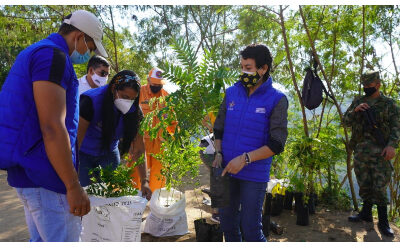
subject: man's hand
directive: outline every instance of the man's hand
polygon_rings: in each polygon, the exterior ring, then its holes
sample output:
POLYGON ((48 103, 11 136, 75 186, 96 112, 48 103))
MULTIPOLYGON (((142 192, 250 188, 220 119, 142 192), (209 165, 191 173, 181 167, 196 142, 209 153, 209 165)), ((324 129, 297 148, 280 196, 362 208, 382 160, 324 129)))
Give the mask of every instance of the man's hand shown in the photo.
POLYGON ((385 147, 381 154, 382 157, 383 155, 385 160, 390 160, 394 158, 395 156, 395 148, 391 147, 393 146, 388 146, 386 147, 385 147))
POLYGON ((361 103, 361 104, 357 106, 354 110, 355 112, 364 111, 370 108, 370 106, 366 103, 361 103))
POLYGON ((217 168, 221 167, 222 161, 223 158, 221 153, 216 153, 212 166, 216 168, 217 168))
POLYGON ((147 181, 145 181, 145 182, 141 184, 141 186, 142 196, 146 198, 149 202, 150 198, 151 200, 152 192, 147 181))
POLYGON ((68 203, 70 207, 70 213, 76 216, 80 216, 81 217, 89 213, 90 209, 90 202, 87 194, 80 185, 79 182, 75 182, 70 188, 67 188, 67 192, 66 196, 68 203))
POLYGON ((229 162, 228 164, 223 171, 221 175, 222 176, 223 176, 227 173, 236 174, 240 171, 242 170, 242 169, 245 165, 246 164, 245 157, 244 155, 239 155, 241 156, 238 156, 229 162))

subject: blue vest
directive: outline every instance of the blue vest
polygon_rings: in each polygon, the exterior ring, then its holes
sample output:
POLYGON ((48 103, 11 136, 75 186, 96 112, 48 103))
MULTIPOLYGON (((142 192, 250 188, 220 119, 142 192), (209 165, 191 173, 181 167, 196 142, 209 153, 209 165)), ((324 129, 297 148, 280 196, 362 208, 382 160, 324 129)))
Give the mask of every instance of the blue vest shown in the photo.
MULTIPOLYGON (((222 141, 223 161, 224 168, 231 160, 245 152, 249 152, 257 149, 267 144, 269 137, 270 116, 274 108, 284 94, 278 90, 272 87, 272 80, 271 77, 263 84, 248 98, 245 87, 239 82, 230 87, 226 91, 226 109, 227 109, 224 127, 224 132, 222 141)), ((270 158, 253 162, 246 166, 238 174, 230 176, 243 180, 259 182, 269 182, 269 174, 272 158, 270 158)))
MULTIPOLYGON (((103 148, 102 143, 102 108, 103 100, 109 85, 104 86, 100 87, 89 90, 81 94, 87 96, 91 98, 93 104, 94 114, 81 145, 80 150, 82 152, 94 156, 100 156, 105 155, 110 152, 118 148, 119 139, 123 137, 123 132, 124 128, 123 121, 123 116, 121 112, 117 110, 115 106, 114 107, 115 114, 119 114, 116 127, 112 141, 108 150, 103 148)), ((128 113, 135 112, 135 105, 132 106, 128 113)))
POLYGON ((34 103, 32 80, 30 73, 30 60, 33 53, 39 49, 45 47, 58 48, 66 54, 66 69, 70 70, 71 82, 67 85, 66 94, 66 116, 65 123, 69 136, 74 165, 77 170, 76 151, 76 143, 78 122, 79 118, 78 89, 78 81, 68 54, 68 48, 66 43, 62 36, 58 34, 53 34, 48 37, 26 48, 17 56, 16 60, 9 73, 0 93, 0 169, 5 169, 18 166, 22 167, 28 177, 35 185, 57 192, 62 193, 66 192, 65 186, 53 168, 47 157, 38 118, 37 110, 34 103))

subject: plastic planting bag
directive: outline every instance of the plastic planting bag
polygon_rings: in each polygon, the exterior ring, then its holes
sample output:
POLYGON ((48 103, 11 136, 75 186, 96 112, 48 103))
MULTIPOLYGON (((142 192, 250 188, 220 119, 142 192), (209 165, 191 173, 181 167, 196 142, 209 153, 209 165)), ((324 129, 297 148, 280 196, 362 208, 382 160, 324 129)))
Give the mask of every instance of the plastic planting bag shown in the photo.
MULTIPOLYGON (((272 187, 271 191, 272 192, 267 194, 272 194, 272 203, 271 216, 276 216, 280 215, 283 210, 284 200, 286 189, 286 188, 282 186, 283 184, 283 180, 278 180, 276 184, 272 187)), ((268 186, 269 188, 269 184, 268 182, 268 186)))
POLYGON ((221 229, 219 224, 210 224, 206 222, 206 219, 202 218, 203 219, 198 219, 194 221, 195 228, 196 234, 196 241, 199 242, 223 242, 223 233, 221 229))
POLYGON ((230 202, 230 178, 227 173, 223 176, 221 176, 222 172, 225 169, 221 168, 212 168, 210 172, 210 185, 211 207, 214 208, 221 208, 229 206, 230 202))
POLYGON ((275 194, 272 198, 272 205, 271 212, 271 216, 278 216, 282 213, 283 209, 284 201, 284 195, 279 194, 275 194))
POLYGON ((284 199, 284 203, 283 208, 288 210, 292 210, 293 201, 294 195, 294 193, 290 191, 286 191, 285 194, 284 199))
POLYGON ((159 237, 180 235, 184 235, 188 233, 187 217, 185 210, 186 204, 185 199, 185 195, 181 192, 174 189, 167 191, 165 187, 157 190, 153 192, 152 197, 150 201, 150 213, 146 220, 145 226, 143 232, 148 233, 154 236, 159 237))
POLYGON ((106 198, 94 196, 90 196, 91 210, 87 215, 83 216, 82 223, 82 227, 81 240, 84 242, 106 242, 110 241, 115 242, 141 242, 141 230, 142 216, 148 201, 144 198, 139 196, 132 196, 114 197, 106 198))
POLYGON ((270 222, 271 212, 272 195, 271 193, 267 193, 265 196, 263 211, 262 218, 262 223, 264 236, 267 237, 269 236, 270 225, 271 221, 270 222))

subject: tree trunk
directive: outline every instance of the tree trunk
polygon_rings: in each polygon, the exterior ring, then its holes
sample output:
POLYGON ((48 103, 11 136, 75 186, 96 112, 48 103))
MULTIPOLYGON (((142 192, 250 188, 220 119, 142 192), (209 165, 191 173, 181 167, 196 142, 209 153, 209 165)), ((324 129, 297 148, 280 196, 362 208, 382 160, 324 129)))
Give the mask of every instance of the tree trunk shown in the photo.
POLYGON ((365 32, 365 5, 361 6, 363 7, 363 40, 362 55, 361 59, 360 76, 359 93, 360 96, 361 94, 361 77, 363 73, 364 64, 365 52, 365 39, 366 41, 365 32))
POLYGON ((115 29, 114 21, 113 16, 112 8, 110 5, 109 8, 111 19, 112 24, 113 40, 114 51, 115 65, 115 70, 118 74, 119 70, 118 61, 117 47, 117 43, 115 29))
POLYGON ((306 136, 309 137, 308 125, 307 124, 306 114, 303 102, 302 101, 301 94, 298 86, 293 68, 293 63, 291 58, 289 45, 287 40, 285 24, 283 14, 283 10, 281 4, 280 7, 280 12, 279 14, 280 20, 279 24, 281 25, 282 35, 284 40, 285 48, 286 53, 289 65, 289 69, 291 74, 291 76, 301 107, 303 120, 304 130, 306 136))
MULTIPOLYGON (((395 86, 399 84, 399 74, 395 58, 395 55, 393 50, 392 33, 392 25, 390 26, 389 37, 389 44, 391 52, 392 60, 396 75, 396 82, 394 83, 392 88, 389 93, 389 96, 391 96, 393 89, 394 91, 395 86)), ((392 19, 391 22, 392 24, 392 19)))
POLYGON ((304 27, 312 49, 314 57, 316 60, 323 75, 325 81, 326 81, 328 88, 328 90, 331 95, 335 105, 339 114, 340 120, 344 129, 346 150, 347 156, 347 173, 351 191, 353 201, 354 209, 358 211, 358 206, 353 183, 351 175, 351 156, 352 152, 351 151, 348 147, 349 140, 348 136, 347 129, 343 124, 343 114, 332 89, 331 84, 319 59, 319 57, 316 51, 315 47, 314 42, 311 37, 310 34, 305 18, 303 11, 301 6, 299 6, 300 14, 302 18, 304 27))

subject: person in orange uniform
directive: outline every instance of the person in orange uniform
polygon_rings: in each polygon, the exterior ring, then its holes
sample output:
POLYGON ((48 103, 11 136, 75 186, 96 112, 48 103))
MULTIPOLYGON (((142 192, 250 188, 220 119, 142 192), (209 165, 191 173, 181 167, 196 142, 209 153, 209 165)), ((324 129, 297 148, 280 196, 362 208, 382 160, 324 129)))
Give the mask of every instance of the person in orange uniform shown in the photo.
MULTIPOLYGON (((150 99, 155 98, 164 97, 170 94, 162 88, 166 83, 162 76, 162 71, 157 68, 153 68, 149 73, 147 80, 148 84, 141 86, 139 103, 142 109, 144 115, 146 115, 150 112, 154 110, 158 107, 163 108, 164 106, 156 101, 150 106, 150 99)), ((161 188, 165 186, 165 178, 162 177, 160 172, 163 164, 151 155, 160 153, 162 139, 161 135, 162 129, 158 134, 157 138, 151 139, 147 131, 144 135, 145 150, 146 152, 147 167, 150 171, 149 185, 151 190, 154 191, 161 188)), ((133 180, 136 184, 136 187, 140 188, 139 172, 135 169, 133 173, 133 180)), ((159 118, 154 117, 153 121, 153 125, 159 124, 159 118)), ((175 126, 168 127, 168 132, 173 133, 175 126)))

